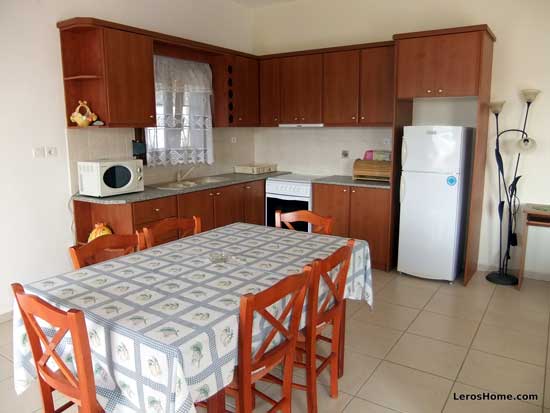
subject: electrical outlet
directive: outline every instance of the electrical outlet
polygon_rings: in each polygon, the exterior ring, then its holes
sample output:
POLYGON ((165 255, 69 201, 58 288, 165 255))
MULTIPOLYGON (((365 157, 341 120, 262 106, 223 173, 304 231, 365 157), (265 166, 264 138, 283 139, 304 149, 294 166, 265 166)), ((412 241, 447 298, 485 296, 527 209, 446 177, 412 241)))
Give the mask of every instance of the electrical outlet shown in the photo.
POLYGON ((46 150, 45 147, 36 147, 32 149, 33 157, 34 158, 45 158, 46 154, 46 150))
POLYGON ((58 154, 57 147, 47 147, 46 150, 46 157, 57 157, 58 154))
POLYGON ((342 159, 346 159, 349 158, 349 151, 347 150, 342 150, 341 153, 341 157, 342 159))
POLYGON ((231 143, 233 144, 237 143, 237 137, 231 137, 231 143))

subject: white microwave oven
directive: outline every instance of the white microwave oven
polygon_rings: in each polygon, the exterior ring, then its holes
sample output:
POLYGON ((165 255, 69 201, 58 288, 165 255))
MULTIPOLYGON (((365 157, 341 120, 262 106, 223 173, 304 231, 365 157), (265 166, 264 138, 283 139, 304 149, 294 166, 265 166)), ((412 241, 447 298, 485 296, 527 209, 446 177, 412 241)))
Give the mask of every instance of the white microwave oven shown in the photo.
POLYGON ((96 197, 105 197, 135 192, 139 192, 144 190, 143 175, 143 161, 138 159, 132 160, 105 160, 78 162, 79 191, 80 195, 96 197))

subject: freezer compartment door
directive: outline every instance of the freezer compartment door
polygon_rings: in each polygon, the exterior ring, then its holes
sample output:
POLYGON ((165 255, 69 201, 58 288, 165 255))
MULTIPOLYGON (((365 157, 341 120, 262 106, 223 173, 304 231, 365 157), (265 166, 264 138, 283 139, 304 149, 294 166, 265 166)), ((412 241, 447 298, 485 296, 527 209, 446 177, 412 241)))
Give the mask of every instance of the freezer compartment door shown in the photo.
POLYGON ((460 173, 461 169, 464 135, 465 129, 461 127, 451 126, 408 126, 404 128, 404 135, 402 145, 402 171, 408 171, 446 173, 460 173))
POLYGON ((401 194, 400 221, 398 255, 398 271, 420 277, 453 281, 456 277, 458 270, 458 250, 459 187, 461 183, 459 175, 453 175, 426 173, 403 172, 401 180, 401 194))

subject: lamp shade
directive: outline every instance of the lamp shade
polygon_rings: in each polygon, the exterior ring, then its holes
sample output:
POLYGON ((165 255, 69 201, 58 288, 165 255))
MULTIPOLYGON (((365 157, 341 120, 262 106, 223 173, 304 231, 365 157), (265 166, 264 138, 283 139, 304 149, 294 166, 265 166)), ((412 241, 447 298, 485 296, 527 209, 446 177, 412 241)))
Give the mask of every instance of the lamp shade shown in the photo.
POLYGON ((540 90, 536 89, 525 89, 521 91, 523 98, 527 103, 531 103, 535 100, 537 96, 540 92, 540 90))
POLYGON ((505 103, 505 101, 496 101, 490 103, 490 109, 493 114, 497 115, 501 112, 503 107, 505 103))
POLYGON ((517 141, 517 149, 522 152, 530 152, 536 149, 537 144, 535 139, 530 137, 524 137, 517 141))

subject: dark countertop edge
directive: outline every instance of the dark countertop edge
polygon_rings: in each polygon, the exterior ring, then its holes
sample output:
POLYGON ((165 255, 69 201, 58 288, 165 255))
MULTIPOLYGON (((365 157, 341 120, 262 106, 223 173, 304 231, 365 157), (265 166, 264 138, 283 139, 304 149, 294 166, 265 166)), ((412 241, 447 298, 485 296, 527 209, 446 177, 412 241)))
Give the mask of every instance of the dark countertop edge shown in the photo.
POLYGON ((342 175, 331 175, 333 176, 328 176, 314 180, 313 183, 350 186, 361 187, 377 188, 382 189, 390 189, 392 185, 388 182, 372 180, 354 180, 352 176, 342 175))
POLYGON ((230 177, 230 179, 224 182, 199 185, 193 187, 177 190, 167 190, 159 189, 153 186, 146 186, 144 191, 113 196, 109 197, 99 198, 81 195, 77 194, 72 197, 72 201, 78 201, 98 204, 113 205, 129 204, 139 202, 168 197, 211 189, 243 183, 264 180, 268 178, 289 174, 291 172, 281 171, 271 173, 252 175, 254 174, 242 174, 232 173, 212 175, 214 177, 230 177))

